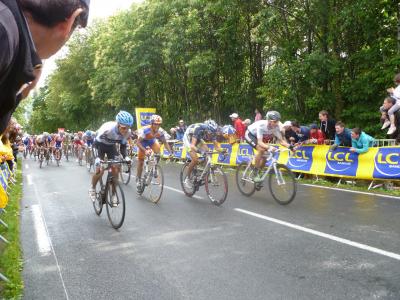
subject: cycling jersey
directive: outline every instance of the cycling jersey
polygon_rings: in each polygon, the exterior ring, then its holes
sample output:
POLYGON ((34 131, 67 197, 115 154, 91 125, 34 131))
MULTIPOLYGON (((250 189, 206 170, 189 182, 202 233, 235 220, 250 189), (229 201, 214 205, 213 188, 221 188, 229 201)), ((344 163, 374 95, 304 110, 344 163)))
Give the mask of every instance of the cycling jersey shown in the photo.
POLYGON ((166 134, 165 130, 160 127, 156 132, 153 132, 150 125, 141 128, 138 133, 138 136, 141 140, 141 144, 145 147, 150 147, 155 143, 156 139, 164 140, 166 134))
POLYGON ((268 125, 268 121, 266 120, 260 120, 250 125, 247 130, 245 134, 245 138, 246 142, 252 146, 254 148, 256 148, 258 144, 258 139, 263 139, 264 143, 269 143, 273 141, 274 137, 279 141, 283 140, 282 139, 282 135, 280 131, 279 126, 273 127, 268 125))
POLYGON ((249 126, 247 131, 258 139, 264 138, 266 140, 272 140, 275 136, 278 140, 282 140, 282 135, 279 129, 279 126, 273 127, 268 125, 268 120, 261 120, 254 123, 249 126))
POLYGON ((114 121, 110 121, 103 124, 97 132, 96 141, 107 145, 113 145, 116 143, 120 143, 121 145, 125 145, 127 144, 127 140, 130 135, 130 130, 127 131, 125 135, 121 135, 119 132, 118 127, 118 123, 114 121))
POLYGON ((209 131, 207 125, 206 125, 202 123, 197 123, 189 126, 185 132, 184 136, 183 137, 183 142, 188 152, 189 150, 190 152, 191 141, 193 137, 197 139, 195 147, 196 146, 200 144, 204 143, 204 139, 209 137, 210 138, 212 142, 216 142, 216 135, 214 134, 208 135, 209 131))
POLYGON ((88 147, 89 145, 89 147, 93 145, 94 141, 94 137, 91 137, 85 136, 84 139, 87 145, 88 147))

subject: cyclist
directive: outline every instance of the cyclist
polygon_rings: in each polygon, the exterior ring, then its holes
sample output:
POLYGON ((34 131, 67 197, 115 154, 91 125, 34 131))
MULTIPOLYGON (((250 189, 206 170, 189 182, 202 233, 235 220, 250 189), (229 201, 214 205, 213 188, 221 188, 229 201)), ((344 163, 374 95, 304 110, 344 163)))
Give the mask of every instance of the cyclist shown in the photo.
POLYGON ((268 144, 274 141, 292 150, 294 147, 286 142, 282 136, 279 126, 279 122, 281 118, 280 112, 275 111, 269 111, 266 115, 266 120, 261 120, 257 121, 249 126, 245 134, 245 141, 258 151, 256 157, 255 156, 256 177, 254 178, 254 182, 262 182, 259 172, 265 164, 265 158, 262 158, 266 151, 274 151, 275 148, 268 144))
MULTIPOLYGON (((84 148, 85 145, 83 138, 83 133, 84 132, 80 131, 74 135, 73 144, 74 152, 77 159, 76 158, 76 162, 79 162, 79 157, 80 149, 82 148, 84 148)), ((83 152, 84 149, 82 149, 82 154, 83 152)))
POLYGON ((140 191, 142 182, 141 183, 141 178, 145 156, 150 154, 150 147, 154 153, 159 154, 160 152, 160 146, 157 140, 158 139, 165 145, 171 156, 173 152, 170 146, 166 141, 166 134, 165 130, 161 128, 162 120, 161 116, 157 115, 151 115, 151 125, 145 126, 141 128, 138 132, 138 140, 137 138, 138 155, 137 176, 136 178, 137 190, 140 191))
POLYGON ((59 149, 60 153, 60 157, 61 159, 62 151, 63 143, 63 139, 61 135, 62 134, 55 134, 54 142, 55 140, 54 147, 54 156, 56 156, 56 150, 59 149))
POLYGON ((87 130, 84 135, 83 139, 85 142, 87 146, 87 147, 91 147, 93 145, 95 136, 94 132, 93 132, 89 130, 87 130))
POLYGON ((198 157, 197 153, 200 148, 203 151, 208 151, 208 148, 204 140, 206 139, 212 141, 216 150, 220 152, 222 151, 219 144, 216 139, 218 126, 216 122, 210 119, 202 123, 198 123, 190 125, 186 130, 183 138, 183 142, 185 147, 191 158, 191 161, 189 165, 188 170, 187 176, 184 181, 185 186, 190 189, 194 186, 191 181, 191 174, 194 168, 198 162, 198 157))
MULTIPOLYGON (((95 187, 98 181, 103 174, 104 171, 100 169, 100 160, 104 160, 106 154, 108 160, 113 160, 118 157, 118 152, 116 147, 116 143, 120 143, 120 152, 128 163, 130 162, 130 158, 128 157, 126 152, 127 140, 130 135, 130 127, 132 127, 134 120, 133 116, 128 112, 124 111, 120 111, 116 116, 116 121, 112 121, 104 123, 97 132, 94 144, 98 151, 98 158, 96 158, 95 164, 96 168, 95 173, 92 178, 92 184, 89 193, 91 199, 94 203, 96 196, 95 187)), ((114 180, 118 180, 119 165, 112 165, 112 172, 114 180)), ((112 199, 114 203, 117 199, 112 199)))

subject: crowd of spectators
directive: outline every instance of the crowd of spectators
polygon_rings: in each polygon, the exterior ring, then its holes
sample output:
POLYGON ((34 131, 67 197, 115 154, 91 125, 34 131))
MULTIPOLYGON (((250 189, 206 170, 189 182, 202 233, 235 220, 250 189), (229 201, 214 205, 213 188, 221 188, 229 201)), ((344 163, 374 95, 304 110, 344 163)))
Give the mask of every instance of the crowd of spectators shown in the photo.
MULTIPOLYGON (((315 123, 308 126, 301 124, 296 120, 279 123, 282 134, 288 143, 295 146, 306 145, 330 145, 332 151, 339 146, 349 147, 351 152, 356 152, 360 154, 368 151, 369 147, 377 145, 375 139, 358 127, 352 128, 346 128, 345 124, 341 121, 337 121, 332 118, 327 110, 321 110, 318 115, 319 120, 319 124, 315 123)), ((384 99, 383 104, 380 108, 381 115, 382 129, 389 128, 388 135, 392 135, 400 132, 396 129, 400 127, 400 73, 394 77, 395 88, 387 88, 389 95, 384 99)), ((218 141, 229 143, 244 142, 244 138, 247 127, 252 123, 250 119, 243 120, 237 112, 229 114, 232 124, 223 126, 219 132, 218 141)), ((178 140, 182 139, 186 126, 183 120, 179 120, 179 126, 171 128, 171 134, 178 140)), ((255 110, 254 123, 263 120, 262 112, 257 107, 255 110)))

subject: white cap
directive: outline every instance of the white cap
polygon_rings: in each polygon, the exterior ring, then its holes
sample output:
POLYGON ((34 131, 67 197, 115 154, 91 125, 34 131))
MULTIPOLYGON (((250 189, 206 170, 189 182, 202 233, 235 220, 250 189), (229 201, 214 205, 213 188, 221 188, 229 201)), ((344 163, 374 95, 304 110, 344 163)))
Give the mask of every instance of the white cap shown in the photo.
POLYGON ((240 116, 236 113, 233 113, 228 117, 233 118, 237 118, 240 116))
POLYGON ((286 121, 283 123, 283 127, 289 126, 293 126, 292 125, 291 121, 286 121))

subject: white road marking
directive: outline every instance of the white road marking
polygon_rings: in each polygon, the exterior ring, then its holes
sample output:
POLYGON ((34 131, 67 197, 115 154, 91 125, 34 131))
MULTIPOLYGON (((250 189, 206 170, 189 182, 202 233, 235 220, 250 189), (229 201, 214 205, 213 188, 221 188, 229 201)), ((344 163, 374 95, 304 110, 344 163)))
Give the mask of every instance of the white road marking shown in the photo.
POLYGON ((27 164, 25 164, 25 168, 28 169, 29 169, 29 165, 27 164))
MULTIPOLYGON (((179 193, 184 194, 184 192, 178 189, 165 185, 164 184, 164 188, 174 191, 179 193)), ((195 195, 193 196, 192 197, 192 198, 199 199, 204 199, 204 198, 200 196, 195 195)), ((133 178, 136 178, 136 176, 134 175, 129 175, 133 178)), ((125 175, 127 174, 122 174, 125 175)))
POLYGON ((305 186, 306 186, 333 190, 345 192, 360 194, 370 195, 374 196, 387 198, 398 199, 400 200, 400 197, 393 196, 380 194, 372 193, 368 192, 356 191, 345 189, 330 187, 323 186, 310 184, 299 184, 305 186))
POLYGON ((36 205, 32 205, 33 218, 34 222, 34 226, 36 233, 36 237, 38 245, 38 249, 39 251, 43 256, 51 254, 51 248, 50 243, 43 220, 43 218, 39 205, 35 204, 36 205))
MULTIPOLYGON (((62 275, 60 266, 51 240, 46 222, 41 206, 40 197, 35 184, 33 183, 32 183, 36 199, 37 199, 38 203, 36 210, 37 209, 38 210, 41 217, 42 222, 47 240, 54 257, 58 271, 65 295, 67 300, 69 300, 69 298, 65 283, 62 275)), ((36 205, 31 205, 34 206, 36 205)), ((39 244, 39 239, 38 242, 39 244)))
MULTIPOLYGON (((174 191, 179 193, 184 194, 184 192, 178 189, 164 185, 164 188, 174 191)), ((194 195, 193 197, 192 195, 192 198, 201 199, 205 199, 202 197, 198 196, 194 195)))
POLYGON ((29 185, 33 185, 32 176, 29 174, 26 175, 27 180, 27 184, 29 185))
POLYGON ((238 208, 233 209, 239 212, 259 218, 265 220, 278 224, 291 228, 308 233, 314 235, 328 239, 344 244, 368 251, 385 256, 398 260, 400 260, 400 254, 398 254, 373 247, 346 239, 335 236, 311 229, 280 220, 256 213, 238 208))

